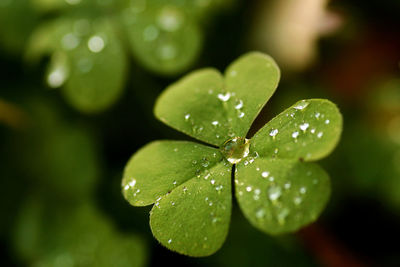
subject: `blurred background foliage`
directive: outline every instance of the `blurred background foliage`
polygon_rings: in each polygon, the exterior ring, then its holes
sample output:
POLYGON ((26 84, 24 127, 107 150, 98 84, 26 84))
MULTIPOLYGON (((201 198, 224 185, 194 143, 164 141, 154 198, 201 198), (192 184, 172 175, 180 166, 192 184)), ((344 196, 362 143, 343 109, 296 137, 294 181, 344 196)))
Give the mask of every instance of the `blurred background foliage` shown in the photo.
POLYGON ((168 263, 190 266, 398 266, 400 261, 398 240, 400 233, 400 2, 396 0, 373 1, 309 0, 300 1, 282 0, 0 0, 0 219, 0 266, 157 266, 168 263), (235 205, 229 236, 221 250, 211 257, 199 259, 184 257, 164 249, 152 237, 148 224, 149 207, 133 209, 122 197, 120 186, 122 170, 130 156, 139 148, 150 141, 158 139, 188 139, 153 119, 152 112, 154 101, 166 86, 193 69, 210 66, 223 70, 233 59, 250 50, 258 50, 271 54, 282 68, 282 80, 277 92, 252 126, 251 134, 272 117, 299 99, 323 97, 336 102, 343 113, 345 122, 342 140, 335 152, 322 163, 331 176, 333 191, 329 206, 317 222, 292 235, 277 237, 267 236, 252 228, 235 205))

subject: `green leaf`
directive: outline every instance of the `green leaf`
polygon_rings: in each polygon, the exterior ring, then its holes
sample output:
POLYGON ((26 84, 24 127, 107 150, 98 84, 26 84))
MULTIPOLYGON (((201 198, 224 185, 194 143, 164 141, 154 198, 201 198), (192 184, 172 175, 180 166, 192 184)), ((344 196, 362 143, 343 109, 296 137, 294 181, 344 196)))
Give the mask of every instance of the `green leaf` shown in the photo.
POLYGON ((205 69, 193 72, 167 88, 157 101, 155 108, 155 115, 164 123, 202 141, 218 146, 222 145, 227 139, 237 136, 245 136, 253 121, 265 103, 273 93, 279 80, 279 70, 274 61, 269 56, 253 52, 243 56, 228 67, 225 83, 220 73, 213 69, 205 69), (251 87, 251 93, 248 92, 251 87))
POLYGON ((222 245, 228 233, 231 210, 231 166, 221 162, 195 178, 184 183, 175 189, 169 194, 159 199, 153 207, 151 212, 150 223, 153 234, 161 243, 169 249, 190 256, 207 256, 216 252, 222 245))
POLYGON ((104 19, 99 19, 95 21, 80 17, 76 18, 62 18, 42 26, 32 35, 26 55, 27 59, 34 62, 39 58, 47 53, 52 55, 46 78, 48 85, 52 88, 63 87, 62 92, 70 104, 80 111, 90 113, 102 111, 112 105, 119 97, 123 90, 126 78, 127 60, 121 42, 115 33, 110 20, 104 19))
POLYGON ((324 157, 330 153, 338 143, 342 129, 342 117, 336 105, 327 100, 319 99, 301 100, 274 118, 261 129, 251 140, 250 151, 254 153, 256 152, 263 157, 274 157, 292 159, 298 159, 306 161, 313 161, 324 157))
POLYGON ((232 127, 237 136, 245 137, 253 122, 262 108, 274 93, 280 78, 280 72, 279 68, 275 62, 270 56, 257 52, 252 52, 242 56, 231 64, 227 69, 225 75, 225 84, 226 92, 229 92, 231 96, 227 103, 230 108, 226 109, 231 122, 232 127))
POLYGON ((271 234, 280 234, 295 231, 307 224, 313 222, 320 214, 328 201, 330 194, 330 185, 329 178, 325 171, 317 165, 313 163, 305 163, 289 159, 278 159, 254 158, 250 163, 242 162, 238 165, 235 180, 235 193, 241 209, 250 222, 257 228, 264 232, 271 234))
POLYGON ((70 76, 63 90, 64 95, 70 104, 81 111, 86 112, 96 112, 104 110, 113 104, 120 96, 124 87, 126 75, 127 64, 127 60, 120 41, 113 31, 110 21, 98 21, 94 24, 90 35, 82 39, 81 45, 75 49, 69 50, 70 68, 70 76))
POLYGON ((182 8, 177 5, 167 4, 163 1, 147 2, 146 8, 139 12, 134 8, 128 8, 123 14, 123 19, 124 29, 128 37, 133 55, 146 67, 151 70, 159 73, 169 75, 181 72, 193 63, 200 51, 202 44, 203 34, 197 24, 189 14, 182 8))
POLYGON ((67 205, 58 199, 46 198, 37 193, 34 197, 30 196, 22 207, 21 211, 15 226, 14 241, 15 248, 20 257, 34 266, 59 266, 61 261, 64 265, 84 266, 145 266, 147 252, 141 237, 134 234, 124 235, 116 231, 108 219, 91 205, 67 205))
POLYGON ((228 139, 230 126, 223 109, 223 102, 217 96, 222 93, 223 83, 223 79, 220 73, 213 69, 203 69, 190 74, 168 87, 159 97, 155 106, 154 113, 161 121, 170 126, 202 141, 218 146, 228 139))
POLYGON ((125 197, 132 205, 139 206, 144 206, 154 203, 158 198, 167 194, 190 179, 194 178, 213 166, 222 160, 222 154, 216 149, 191 142, 177 141, 156 141, 147 145, 134 154, 128 163, 125 169, 122 183, 123 193, 125 197))

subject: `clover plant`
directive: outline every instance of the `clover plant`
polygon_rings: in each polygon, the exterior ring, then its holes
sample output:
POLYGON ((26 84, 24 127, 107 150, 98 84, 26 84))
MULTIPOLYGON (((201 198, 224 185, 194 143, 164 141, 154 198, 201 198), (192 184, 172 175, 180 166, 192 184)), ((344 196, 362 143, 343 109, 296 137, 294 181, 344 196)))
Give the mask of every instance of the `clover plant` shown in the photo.
POLYGON ((163 245, 171 250, 190 256, 205 256, 213 254, 222 246, 227 235, 230 222, 233 191, 243 213, 253 226, 264 232, 272 235, 293 232, 317 219, 327 202, 330 194, 330 184, 328 175, 323 169, 313 162, 328 155, 338 143, 342 127, 342 117, 337 107, 328 100, 320 99, 301 100, 271 120, 252 137, 247 136, 251 125, 276 88, 280 78, 280 70, 272 58, 257 52, 251 52, 234 61, 227 69, 224 76, 215 69, 209 68, 195 71, 170 86, 157 100, 154 111, 157 118, 166 124, 207 144, 188 141, 155 141, 140 149, 128 162, 123 175, 122 186, 123 195, 131 205, 138 206, 154 205, 150 213, 150 224, 153 235, 163 245))
POLYGON ((140 0, 136 1, 122 0, 99 1, 95 0, 86 1, 76 0, 34 0, 34 6, 44 14, 51 14, 56 11, 60 12, 61 16, 46 21, 36 28, 32 34, 27 48, 26 57, 29 61, 34 62, 45 55, 50 55, 50 61, 46 76, 46 81, 50 88, 61 88, 68 102, 78 110, 89 113, 101 111, 109 107, 118 99, 122 92, 127 78, 129 52, 144 67, 156 73, 163 75, 175 75, 187 69, 196 59, 201 49, 204 32, 203 27, 214 12, 232 0, 204 1, 182 1, 140 0))

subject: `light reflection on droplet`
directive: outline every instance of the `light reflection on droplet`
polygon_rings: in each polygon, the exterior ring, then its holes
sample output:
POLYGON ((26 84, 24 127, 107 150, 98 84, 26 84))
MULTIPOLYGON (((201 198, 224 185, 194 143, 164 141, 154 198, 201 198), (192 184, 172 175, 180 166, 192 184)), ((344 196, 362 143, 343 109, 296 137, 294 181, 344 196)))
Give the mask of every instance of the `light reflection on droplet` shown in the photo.
POLYGON ((88 41, 88 47, 90 51, 94 53, 98 53, 102 51, 103 50, 105 46, 105 42, 104 42, 103 38, 97 35, 93 35, 95 36, 90 37, 88 41))

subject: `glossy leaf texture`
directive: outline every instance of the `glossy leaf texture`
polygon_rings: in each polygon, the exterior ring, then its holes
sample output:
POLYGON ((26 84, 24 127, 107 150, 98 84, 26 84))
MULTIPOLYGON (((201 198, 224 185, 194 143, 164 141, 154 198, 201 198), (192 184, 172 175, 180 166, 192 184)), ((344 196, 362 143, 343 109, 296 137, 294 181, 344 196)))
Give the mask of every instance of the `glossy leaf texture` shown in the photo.
POLYGON ((151 213, 150 222, 153 234, 162 244, 170 249, 186 255, 197 256, 207 256, 218 250, 225 240, 229 226, 231 206, 231 189, 230 185, 231 173, 231 166, 222 161, 222 156, 217 149, 190 142, 178 141, 157 141, 147 145, 135 154, 128 163, 125 170, 122 184, 124 196, 132 205, 141 206, 155 203, 151 213), (154 166, 149 166, 152 162, 154 166))
POLYGON ((124 26, 124 30, 128 38, 132 53, 136 59, 149 69, 158 73, 168 75, 179 73, 188 68, 194 61, 197 57, 202 46, 203 37, 203 33, 198 23, 185 8, 177 4, 167 3, 164 1, 148 1, 144 8, 128 8, 122 14, 122 21, 124 26))
POLYGON ((44 55, 41 53, 50 53, 52 56, 47 73, 46 82, 52 88, 62 87, 63 93, 70 104, 81 111, 89 113, 102 111, 110 106, 118 99, 122 92, 126 78, 127 60, 120 41, 116 35, 110 21, 105 19, 92 20, 85 18, 62 18, 40 28, 32 37, 27 54, 28 58, 34 59, 44 55))
POLYGON ((281 234, 295 231, 304 226, 314 221, 320 214, 328 201, 330 194, 330 185, 329 178, 325 171, 317 165, 313 163, 306 163, 295 160, 287 159, 256 158, 249 163, 240 163, 235 174, 235 194, 241 209, 250 222, 258 229, 269 234, 281 234))
POLYGON ((213 148, 191 142, 177 141, 156 141, 147 145, 133 155, 126 166, 123 177, 122 186, 125 198, 133 205, 138 206, 143 206, 152 204, 159 198, 169 193, 185 182, 196 177, 215 165, 222 160, 222 156, 218 150, 213 148))
POLYGON ((331 153, 339 141, 342 128, 342 117, 336 105, 327 100, 321 99, 301 100, 274 118, 255 134, 252 139, 250 149, 253 153, 257 152, 261 157, 273 157, 291 159, 298 159, 306 161, 313 161, 322 158, 331 153))
POLYGON ((221 247, 225 240, 229 229, 232 200, 231 195, 231 166, 221 162, 194 178, 187 181, 175 189, 169 194, 159 199, 153 207, 151 212, 150 221, 151 228, 154 235, 163 245, 172 250, 187 255, 199 257, 213 254, 221 247))
POLYGON ((213 145, 220 146, 228 139, 237 136, 245 136, 258 113, 276 89, 280 75, 279 69, 273 59, 266 55, 254 52, 244 55, 230 65, 227 69, 225 78, 215 69, 205 69, 193 72, 172 85, 158 98, 155 108, 155 115, 163 122, 195 138, 213 145))

